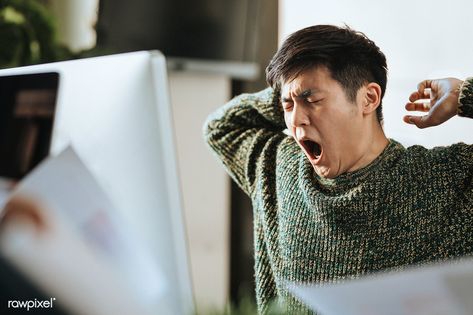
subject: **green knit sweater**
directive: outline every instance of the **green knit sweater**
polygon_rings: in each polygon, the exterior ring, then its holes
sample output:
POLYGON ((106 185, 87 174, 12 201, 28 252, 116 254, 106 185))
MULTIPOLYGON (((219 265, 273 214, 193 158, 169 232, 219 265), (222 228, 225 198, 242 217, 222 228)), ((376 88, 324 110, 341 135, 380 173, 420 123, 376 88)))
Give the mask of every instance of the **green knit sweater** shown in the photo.
MULTIPOLYGON (((407 148, 393 140, 373 162, 364 168, 329 179, 319 177, 308 160, 293 139, 282 132, 285 128, 282 110, 277 97, 270 88, 255 94, 246 94, 235 98, 210 117, 205 127, 205 138, 212 149, 216 152, 231 176, 251 198, 254 212, 255 262, 256 294, 259 312, 267 312, 268 303, 275 298, 282 299, 290 312, 311 313, 286 290, 286 281, 319 283, 351 278, 372 272, 473 254, 473 146, 462 143, 429 149, 417 145, 407 148)), ((459 115, 473 118, 473 77, 465 82, 461 91, 459 115)))

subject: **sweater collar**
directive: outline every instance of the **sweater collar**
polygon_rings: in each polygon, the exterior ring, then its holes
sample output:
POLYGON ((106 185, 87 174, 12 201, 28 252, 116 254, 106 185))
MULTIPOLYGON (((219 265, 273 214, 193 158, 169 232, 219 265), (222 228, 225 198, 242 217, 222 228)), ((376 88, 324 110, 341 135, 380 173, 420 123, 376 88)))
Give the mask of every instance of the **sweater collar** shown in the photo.
POLYGON ((364 167, 355 171, 342 174, 332 179, 322 177, 317 174, 308 160, 304 156, 305 160, 304 162, 308 167, 312 168, 312 173, 314 174, 314 178, 318 185, 323 186, 320 188, 324 188, 330 190, 337 188, 348 188, 348 186, 356 185, 363 181, 366 177, 375 172, 380 168, 380 166, 395 160, 406 150, 403 145, 393 139, 389 139, 389 143, 378 157, 375 158, 371 163, 364 167))

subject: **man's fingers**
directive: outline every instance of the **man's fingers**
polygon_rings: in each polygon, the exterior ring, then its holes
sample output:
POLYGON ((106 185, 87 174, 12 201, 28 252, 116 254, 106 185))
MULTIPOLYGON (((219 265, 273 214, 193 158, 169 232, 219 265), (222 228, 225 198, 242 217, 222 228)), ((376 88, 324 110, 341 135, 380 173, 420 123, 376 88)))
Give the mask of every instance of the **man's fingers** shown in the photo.
POLYGON ((409 124, 412 124, 417 126, 417 127, 422 129, 423 128, 430 127, 431 125, 429 122, 430 117, 429 115, 419 116, 413 116, 407 115, 409 116, 404 116, 403 121, 409 124))
POLYGON ((410 102, 405 105, 405 109, 409 111, 413 111, 428 112, 430 109, 430 102, 418 102, 414 103, 410 102))
POLYGON ((15 196, 6 204, 0 221, 0 225, 4 224, 11 220, 20 220, 34 224, 38 229, 43 229, 47 226, 44 216, 44 211, 42 211, 42 206, 39 201, 35 201, 26 197, 21 197, 15 196))
POLYGON ((410 94, 409 99, 410 102, 414 102, 420 100, 424 100, 422 99, 429 100, 431 97, 431 89, 428 88, 421 91, 416 91, 410 94))
POLYGON ((433 80, 425 80, 421 82, 417 85, 417 90, 421 95, 427 89, 431 89, 433 80))
POLYGON ((409 95, 409 100, 410 102, 414 102, 422 98, 419 93, 419 92, 416 91, 416 92, 411 93, 410 97, 409 95))
POLYGON ((430 99, 431 95, 431 91, 433 80, 424 80, 417 85, 417 91, 413 92, 409 97, 409 101, 412 102, 423 99, 430 99))

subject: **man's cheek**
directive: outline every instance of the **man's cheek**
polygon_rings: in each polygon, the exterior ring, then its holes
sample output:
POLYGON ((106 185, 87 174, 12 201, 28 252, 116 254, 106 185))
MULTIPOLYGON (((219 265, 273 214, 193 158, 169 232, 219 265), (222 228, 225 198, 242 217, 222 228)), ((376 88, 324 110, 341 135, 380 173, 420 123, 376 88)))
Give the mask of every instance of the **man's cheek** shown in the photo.
POLYGON ((290 136, 295 137, 295 127, 291 126, 291 125, 288 119, 285 119, 286 128, 288 128, 284 130, 284 133, 290 136))
POLYGON ((290 124, 291 118, 290 116, 287 112, 284 116, 285 123, 286 127, 289 131, 292 134, 290 135, 294 135, 294 127, 293 129, 291 122, 290 124))

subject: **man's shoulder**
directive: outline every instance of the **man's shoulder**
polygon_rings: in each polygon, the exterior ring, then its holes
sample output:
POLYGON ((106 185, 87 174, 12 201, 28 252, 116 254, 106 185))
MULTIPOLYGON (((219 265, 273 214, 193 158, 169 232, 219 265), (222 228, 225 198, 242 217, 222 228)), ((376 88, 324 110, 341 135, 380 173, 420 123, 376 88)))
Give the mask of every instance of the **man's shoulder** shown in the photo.
POLYGON ((465 150, 472 150, 473 145, 462 142, 446 145, 442 145, 434 146, 430 148, 426 146, 417 144, 409 146, 407 146, 406 150, 411 153, 416 154, 447 154, 465 150))
POLYGON ((244 93, 239 95, 235 97, 232 101, 242 103, 261 103, 272 104, 278 101, 279 94, 274 90, 270 87, 269 87, 262 90, 256 92, 250 93, 244 93))
POLYGON ((457 162, 461 160, 468 162, 469 161, 473 162, 473 145, 461 142, 449 145, 437 146, 431 148, 427 148, 421 145, 415 145, 409 146, 406 150, 408 157, 413 158, 424 158, 433 162, 437 161, 444 163, 453 162, 457 162))

